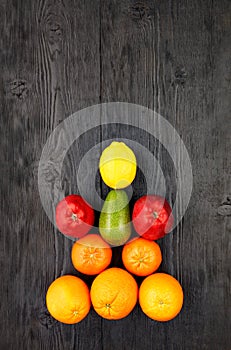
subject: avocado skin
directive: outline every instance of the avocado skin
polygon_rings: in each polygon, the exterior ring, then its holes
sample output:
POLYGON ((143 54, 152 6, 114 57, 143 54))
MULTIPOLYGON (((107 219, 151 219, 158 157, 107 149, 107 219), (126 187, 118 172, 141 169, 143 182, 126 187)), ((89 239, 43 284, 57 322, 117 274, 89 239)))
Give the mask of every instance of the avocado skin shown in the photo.
POLYGON ((130 214, 129 207, 129 201, 126 192, 122 190, 111 190, 108 194, 104 203, 101 214, 99 220, 99 230, 102 237, 105 241, 111 245, 117 246, 122 245, 130 238, 131 232, 130 214))

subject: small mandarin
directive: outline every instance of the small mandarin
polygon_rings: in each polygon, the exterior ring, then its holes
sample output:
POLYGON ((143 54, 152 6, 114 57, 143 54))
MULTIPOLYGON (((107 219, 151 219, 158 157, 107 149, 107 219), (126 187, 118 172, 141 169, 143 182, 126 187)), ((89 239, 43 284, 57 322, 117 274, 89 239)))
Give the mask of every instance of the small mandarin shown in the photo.
POLYGON ((75 268, 82 273, 89 275, 93 275, 97 274, 101 272, 106 268, 107 268, 111 261, 112 255, 112 250, 108 244, 97 234, 88 234, 74 243, 71 254, 72 262, 75 268))
POLYGON ((123 263, 126 269, 130 272, 136 275, 141 276, 146 276, 153 273, 158 269, 160 265, 162 260, 162 256, 161 251, 159 246, 156 242, 147 240, 142 238, 138 238, 133 240, 129 242, 123 247, 122 256, 123 263))

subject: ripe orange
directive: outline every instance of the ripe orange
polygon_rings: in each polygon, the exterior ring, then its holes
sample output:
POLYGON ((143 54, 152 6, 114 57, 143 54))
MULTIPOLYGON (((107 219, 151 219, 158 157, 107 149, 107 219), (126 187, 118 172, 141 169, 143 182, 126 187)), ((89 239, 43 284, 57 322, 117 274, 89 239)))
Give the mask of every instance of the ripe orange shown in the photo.
POLYGON ((163 273, 156 273, 145 278, 140 287, 139 292, 139 301, 142 311, 149 317, 157 321, 168 321, 174 318, 180 311, 182 307, 183 303, 183 293, 182 288, 180 284, 175 278, 170 275, 163 273))
POLYGON ((122 256, 123 263, 126 269, 130 272, 136 275, 141 276, 146 276, 152 273, 158 269, 160 265, 162 260, 162 256, 161 251, 159 246, 156 242, 147 240, 142 238, 138 238, 129 242, 123 247, 122 256))
POLYGON ((93 282, 90 293, 93 307, 98 314, 104 318, 112 320, 120 319, 125 317, 132 311, 136 304, 138 295, 138 287, 136 282, 134 278, 126 271, 122 269, 114 267, 106 270, 97 276, 93 282))
POLYGON ((110 264, 112 256, 112 250, 108 244, 97 234, 90 234, 85 236, 74 243, 72 250, 71 256, 74 267, 79 271, 85 274, 89 275, 93 275, 97 274, 101 272, 110 264))
POLYGON ((46 296, 46 302, 48 310, 53 317, 57 320, 64 323, 69 324, 74 324, 80 322, 84 318, 85 318, 89 311, 91 306, 89 289, 85 283, 80 278, 73 276, 69 275, 65 275, 56 279, 49 287, 46 296))

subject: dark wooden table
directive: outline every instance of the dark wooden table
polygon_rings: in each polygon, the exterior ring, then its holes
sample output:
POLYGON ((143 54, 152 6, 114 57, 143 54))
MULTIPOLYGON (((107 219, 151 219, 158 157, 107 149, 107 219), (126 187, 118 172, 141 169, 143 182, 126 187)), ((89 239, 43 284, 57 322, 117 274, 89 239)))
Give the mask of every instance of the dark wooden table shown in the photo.
MULTIPOLYGON (((106 349, 131 350, 140 349, 227 350, 231 349, 230 328, 230 234, 231 230, 230 145, 231 17, 231 4, 229 0, 162 0, 137 2, 125 0, 58 0, 0 0, 0 46, 1 166, 1 233, 0 237, 1 267, 1 320, 0 349, 50 349, 106 349), (92 310, 86 319, 79 324, 70 326, 55 322, 45 308, 45 294, 50 283, 60 275, 72 273, 78 275, 72 266, 70 256, 72 242, 59 233, 48 219, 41 204, 38 189, 38 166, 44 144, 55 127, 72 113, 93 104, 112 101, 121 101, 139 104, 155 110, 163 115, 176 129, 187 147, 192 164, 194 181, 191 201, 183 220, 170 234, 160 241, 163 254, 163 262, 160 270, 170 273, 180 280, 184 289, 185 299, 183 310, 177 318, 167 323, 158 323, 146 318, 139 306, 126 318, 119 321, 109 321, 101 318, 92 310)), ((127 136, 129 129, 116 126, 98 129, 84 138, 76 141, 65 159, 63 185, 67 193, 77 191, 76 174, 79 161, 89 147, 109 138, 127 136)), ((132 137, 154 152, 155 148, 147 136, 139 136, 133 130, 132 137)), ((96 187, 103 199, 107 190, 96 175, 96 187)), ((113 251, 113 264, 121 266, 120 247, 113 251)), ((145 190, 144 184, 136 183, 135 194, 138 198, 145 190)), ((174 198, 174 186, 169 185, 168 198, 174 198)), ((167 161, 164 157, 162 166, 168 168, 167 161)), ((90 287, 92 278, 84 278, 90 287)))

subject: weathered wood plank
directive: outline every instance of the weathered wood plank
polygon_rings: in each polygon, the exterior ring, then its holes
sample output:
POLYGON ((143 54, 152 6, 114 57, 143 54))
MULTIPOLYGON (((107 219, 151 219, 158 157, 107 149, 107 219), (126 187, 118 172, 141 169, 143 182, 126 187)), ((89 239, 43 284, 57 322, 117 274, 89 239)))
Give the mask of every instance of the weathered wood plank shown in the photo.
MULTIPOLYGON (((1 238, 1 270, 4 276, 1 291, 5 301, 1 303, 1 312, 5 320, 0 342, 0 348, 19 349, 65 349, 84 348, 85 339, 91 339, 90 348, 101 349, 101 320, 93 313, 80 325, 69 327, 55 322, 49 315, 45 307, 45 294, 50 283, 57 277, 64 274, 75 273, 70 260, 70 253, 72 242, 57 232, 47 218, 41 204, 38 192, 37 177, 38 164, 43 146, 48 136, 58 124, 76 110, 98 102, 100 94, 99 32, 99 3, 48 1, 17 1, 1 2, 1 27, 3 35, 1 35, 1 111, 2 144, 1 161, 2 166, 1 189, 1 210, 3 223, 1 238)), ((67 174, 68 180, 72 186, 71 190, 76 190, 71 180, 75 174, 81 154, 76 152, 74 159, 70 149, 66 162, 73 171, 67 174)), ((93 144, 100 141, 100 131, 91 134, 93 144)))
MULTIPOLYGON (((64 1, 42 0, 37 1, 3 0, 0 4, 0 66, 1 146, 0 213, 2 222, 0 240, 0 264, 2 275, 0 290, 2 301, 0 305, 1 316, 0 349, 141 349, 230 349, 230 320, 228 315, 230 287, 229 235, 231 226, 229 213, 231 188, 230 179, 230 140, 229 135, 230 99, 230 33, 231 23, 229 0, 145 1, 64 1), (181 314, 173 321, 162 324, 149 320, 137 306, 130 316, 118 322, 100 319, 93 310, 83 322, 74 326, 59 324, 50 317, 45 306, 45 294, 48 286, 58 276, 69 273, 79 275, 72 266, 70 259, 71 242, 56 231, 43 210, 38 193, 37 176, 38 164, 43 146, 53 129, 73 112, 93 104, 112 101, 122 101, 135 103, 154 109, 171 122, 181 136, 188 150, 193 167, 194 185, 191 201, 182 223, 160 242, 163 254, 161 270, 172 274, 180 280, 185 292, 185 303, 181 314)), ((128 126, 121 128, 117 125, 100 128, 90 131, 75 142, 69 150, 63 166, 63 187, 66 192, 77 191, 76 174, 81 159, 91 147, 109 138, 129 137, 151 150, 160 161, 163 172, 168 179, 167 195, 172 204, 176 191, 175 172, 168 156, 157 141, 136 129, 128 126)), ((133 201, 146 192, 145 179, 140 171, 140 181, 135 180, 133 201)), ((122 266, 120 247, 113 250, 113 264, 122 266)), ((97 191, 104 198, 108 190, 97 176, 96 184, 97 191)), ((90 286, 92 279, 82 276, 90 286)), ((179 153, 179 167, 183 161, 179 153)), ((91 188, 86 195, 91 199, 91 188)))
MULTIPOLYGON (((102 101, 126 101, 143 105, 154 109, 168 119, 180 134, 188 149, 193 166, 194 184, 192 198, 184 219, 175 230, 160 242, 163 253, 163 261, 161 270, 172 274, 180 280, 185 291, 185 301, 184 308, 180 316, 168 324, 158 324, 147 319, 141 313, 138 306, 136 310, 137 317, 131 315, 122 323, 127 335, 118 332, 113 324, 103 321, 104 343, 105 349, 110 343, 112 349, 120 348, 171 349, 206 349, 229 348, 228 324, 225 316, 228 299, 228 237, 229 225, 217 212, 223 196, 230 186, 228 160, 229 156, 227 151, 230 144, 225 131, 230 111, 229 93, 230 85, 228 63, 230 51, 230 32, 230 18, 228 2, 190 1, 133 2, 121 1, 119 5, 113 1, 102 1, 102 101)), ((103 138, 110 138, 115 132, 111 126, 103 130, 103 138)), ((138 131, 134 138, 147 146, 148 141, 138 131)), ((151 149, 157 157, 161 159, 161 152, 149 142, 151 149)), ((168 169, 168 159, 164 158, 162 166, 168 169)), ((167 195, 174 194, 174 185, 167 195)), ((182 163, 181 154, 179 156, 179 167, 182 163)), ((126 133, 125 127, 119 134, 126 133)))

